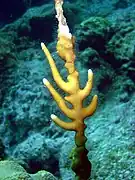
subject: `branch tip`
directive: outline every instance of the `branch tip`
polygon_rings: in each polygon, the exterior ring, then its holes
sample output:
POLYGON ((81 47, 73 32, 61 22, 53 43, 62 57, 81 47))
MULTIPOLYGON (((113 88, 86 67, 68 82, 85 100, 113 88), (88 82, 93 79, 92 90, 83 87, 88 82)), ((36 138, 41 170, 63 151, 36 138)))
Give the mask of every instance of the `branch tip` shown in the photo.
POLYGON ((54 120, 58 117, 57 116, 53 114, 51 114, 51 119, 54 120))
POLYGON ((43 78, 43 81, 44 85, 48 85, 49 83, 49 81, 45 78, 43 78))

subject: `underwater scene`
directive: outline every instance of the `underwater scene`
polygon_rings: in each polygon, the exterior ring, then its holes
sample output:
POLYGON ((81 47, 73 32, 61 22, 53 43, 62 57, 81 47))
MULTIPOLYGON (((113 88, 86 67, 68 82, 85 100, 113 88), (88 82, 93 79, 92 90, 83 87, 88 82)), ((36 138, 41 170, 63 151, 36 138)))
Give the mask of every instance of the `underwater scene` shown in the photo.
POLYGON ((135 180, 135 0, 1 0, 0 3, 0 180, 135 180))

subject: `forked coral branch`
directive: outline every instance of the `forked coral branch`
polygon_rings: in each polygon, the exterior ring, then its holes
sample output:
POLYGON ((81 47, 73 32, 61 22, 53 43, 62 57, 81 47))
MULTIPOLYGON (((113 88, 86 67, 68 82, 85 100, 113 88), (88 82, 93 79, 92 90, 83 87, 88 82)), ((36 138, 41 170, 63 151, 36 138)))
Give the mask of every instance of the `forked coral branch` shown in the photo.
POLYGON ((65 67, 68 71, 69 75, 68 74, 66 83, 61 76, 49 51, 43 42, 41 46, 45 54, 50 65, 52 73, 54 80, 59 87, 69 95, 63 98, 54 88, 48 80, 44 78, 43 81, 44 84, 48 89, 52 95, 59 107, 65 115, 71 119, 71 122, 66 122, 62 120, 53 114, 51 116, 52 120, 59 126, 67 130, 71 130, 76 132, 75 137, 75 142, 76 146, 71 155, 72 161, 72 169, 76 174, 76 179, 81 180, 86 180, 90 177, 91 171, 91 164, 87 156, 88 150, 84 147, 87 139, 84 133, 86 126, 84 122, 85 118, 91 116, 95 112, 97 105, 97 99, 98 101, 97 95, 94 96, 91 103, 87 107, 83 107, 83 101, 90 93, 92 88, 93 80, 93 75, 92 70, 88 69, 88 80, 84 89, 80 89, 79 78, 79 74, 75 67, 74 63, 75 59, 75 53, 74 48, 75 40, 70 32, 67 24, 66 19, 63 14, 63 7, 62 9, 63 1, 61 0, 55 0, 56 17, 59 23, 58 26, 58 40, 56 48, 58 54, 65 62, 65 67), (73 105, 71 109, 66 105, 66 101, 73 105))

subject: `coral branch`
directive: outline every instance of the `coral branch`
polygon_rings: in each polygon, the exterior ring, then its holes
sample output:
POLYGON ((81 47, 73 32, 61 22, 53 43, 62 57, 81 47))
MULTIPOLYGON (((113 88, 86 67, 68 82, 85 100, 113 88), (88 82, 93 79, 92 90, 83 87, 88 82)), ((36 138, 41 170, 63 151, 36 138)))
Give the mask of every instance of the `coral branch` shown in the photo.
POLYGON ((93 82, 93 75, 92 70, 88 69, 88 80, 84 89, 80 89, 79 78, 79 74, 75 67, 74 63, 75 59, 75 55, 74 46, 75 42, 74 38, 70 32, 67 24, 66 19, 63 14, 63 10, 62 6, 63 4, 63 0, 55 0, 56 17, 58 20, 59 25, 58 32, 58 40, 56 48, 59 56, 65 61, 65 67, 68 71, 69 74, 67 78, 67 83, 63 80, 58 71, 54 61, 50 53, 44 43, 41 43, 41 46, 47 58, 51 68, 54 80, 58 86, 68 94, 63 98, 52 86, 47 79, 43 79, 43 83, 48 89, 57 103, 59 107, 67 117, 71 118, 71 122, 66 122, 62 120, 53 114, 51 116, 52 120, 59 126, 67 130, 71 130, 75 131, 75 141, 76 147, 72 156, 72 169, 75 173, 78 180, 88 180, 91 173, 91 164, 87 156, 88 152, 86 148, 85 149, 85 144, 87 139, 85 136, 85 130, 86 126, 84 122, 84 118, 91 116, 95 111, 97 106, 97 102, 98 98, 97 95, 94 96, 91 102, 87 107, 83 107, 83 101, 90 93, 92 88, 93 82), (72 108, 69 108, 66 103, 67 100, 72 106, 72 108))
POLYGON ((72 109, 69 109, 65 103, 64 99, 60 96, 60 95, 53 87, 49 82, 48 80, 44 78, 43 81, 44 84, 48 89, 57 103, 59 107, 63 112, 64 114, 70 118, 73 118, 74 117, 74 113, 72 109))
POLYGON ((75 131, 76 129, 75 125, 76 127, 76 123, 74 122, 66 122, 62 120, 53 114, 52 113, 51 117, 54 122, 59 126, 62 128, 64 128, 66 130, 70 130, 75 131))
POLYGON ((81 99, 85 99, 90 93, 92 88, 93 82, 93 73, 91 69, 89 69, 88 72, 88 80, 84 89, 82 90, 80 90, 80 96, 83 98, 81 99))

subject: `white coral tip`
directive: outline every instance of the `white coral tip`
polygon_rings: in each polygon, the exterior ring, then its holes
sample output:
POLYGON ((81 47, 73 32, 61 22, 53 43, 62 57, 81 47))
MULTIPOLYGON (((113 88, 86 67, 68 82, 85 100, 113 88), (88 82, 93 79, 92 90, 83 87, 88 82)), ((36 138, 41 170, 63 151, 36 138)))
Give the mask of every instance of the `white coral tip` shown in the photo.
POLYGON ((90 68, 88 71, 88 74, 93 74, 92 70, 90 68))
POLYGON ((45 78, 43 78, 43 81, 44 85, 50 84, 49 83, 49 81, 45 78))
POLYGON ((53 114, 51 114, 51 119, 53 120, 57 118, 57 116, 53 114))
POLYGON ((43 41, 42 43, 41 41, 41 47, 43 50, 44 45, 43 41))

